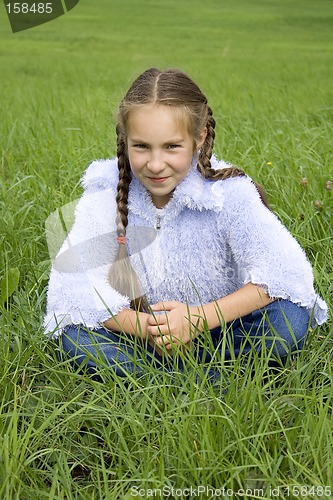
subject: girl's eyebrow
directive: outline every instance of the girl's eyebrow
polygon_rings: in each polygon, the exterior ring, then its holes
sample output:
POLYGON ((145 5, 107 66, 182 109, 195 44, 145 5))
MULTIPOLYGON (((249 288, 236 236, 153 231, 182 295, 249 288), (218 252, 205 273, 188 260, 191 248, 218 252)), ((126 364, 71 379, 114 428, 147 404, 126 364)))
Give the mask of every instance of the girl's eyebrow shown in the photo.
MULTIPOLYGON (((180 138, 174 138, 176 139, 169 140, 164 143, 165 144, 177 144, 184 143, 185 141, 184 139, 180 138)), ((128 139, 133 143, 141 143, 148 144, 149 142, 142 139, 133 137, 134 138, 129 137, 128 139)))
POLYGON ((140 143, 144 143, 147 142, 143 140, 138 138, 134 138, 128 137, 128 138, 131 142, 140 143))
POLYGON ((185 142, 185 140, 181 138, 175 138, 175 139, 167 141, 166 142, 165 144, 179 144, 185 142))

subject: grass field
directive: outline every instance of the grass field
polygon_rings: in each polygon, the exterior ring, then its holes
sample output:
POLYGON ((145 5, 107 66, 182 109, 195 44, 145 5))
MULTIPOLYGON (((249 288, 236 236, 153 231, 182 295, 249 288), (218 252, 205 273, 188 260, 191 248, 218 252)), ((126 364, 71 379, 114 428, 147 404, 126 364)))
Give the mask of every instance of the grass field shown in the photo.
POLYGON ((201 486, 200 498, 239 498, 238 489, 247 490, 245 498, 332 498, 333 482, 332 386, 333 372, 333 331, 332 322, 312 332, 302 353, 274 372, 267 370, 268 357, 264 355, 255 357, 253 371, 245 370, 239 361, 222 367, 222 384, 213 386, 190 370, 187 377, 167 378, 148 368, 145 379, 129 378, 126 385, 105 371, 102 384, 75 373, 57 359, 57 345, 44 337, 41 326, 45 305, 45 294, 50 263, 43 224, 50 213, 64 204, 77 199, 81 192, 79 179, 91 160, 115 155, 114 114, 119 100, 133 78, 148 66, 180 67, 189 73, 207 94, 217 121, 216 155, 245 169, 253 178, 265 186, 272 208, 300 242, 314 267, 317 289, 332 309, 333 267, 332 193, 326 181, 333 180, 333 3, 329 0, 189 0, 141 1, 101 0, 94 2, 83 0, 66 15, 37 28, 12 34, 3 7, 0 11, 0 149, 1 157, 0 170, 0 336, 0 499, 121 499, 153 497, 154 488, 164 490, 164 497, 186 498, 185 488, 201 486))

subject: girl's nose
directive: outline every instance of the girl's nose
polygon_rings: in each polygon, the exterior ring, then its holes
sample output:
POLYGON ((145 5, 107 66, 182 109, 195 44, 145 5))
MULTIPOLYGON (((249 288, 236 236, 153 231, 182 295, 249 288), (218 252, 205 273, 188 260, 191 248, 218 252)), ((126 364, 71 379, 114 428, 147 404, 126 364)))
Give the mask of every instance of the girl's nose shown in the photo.
POLYGON ((152 153, 148 161, 147 166, 147 167, 151 172, 156 173, 161 172, 164 168, 164 164, 163 155, 159 153, 152 153))

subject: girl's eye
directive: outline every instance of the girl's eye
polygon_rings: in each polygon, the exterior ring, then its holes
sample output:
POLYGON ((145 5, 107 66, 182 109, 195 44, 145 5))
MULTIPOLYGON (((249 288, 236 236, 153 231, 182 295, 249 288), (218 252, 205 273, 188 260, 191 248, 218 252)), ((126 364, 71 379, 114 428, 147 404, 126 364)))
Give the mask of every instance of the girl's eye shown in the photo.
POLYGON ((147 149, 148 146, 144 144, 134 144, 133 147, 137 149, 147 149))
POLYGON ((167 147, 167 149, 175 149, 179 147, 181 147, 177 144, 169 144, 167 147))

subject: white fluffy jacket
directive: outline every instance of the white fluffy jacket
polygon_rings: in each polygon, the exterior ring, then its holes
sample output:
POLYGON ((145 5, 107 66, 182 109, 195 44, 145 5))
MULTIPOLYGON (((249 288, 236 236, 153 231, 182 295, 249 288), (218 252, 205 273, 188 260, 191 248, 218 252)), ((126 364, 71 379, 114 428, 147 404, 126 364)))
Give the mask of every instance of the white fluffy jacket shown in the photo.
MULTIPOLYGON (((198 172, 193 162, 187 176, 176 188, 168 204, 161 210, 153 205, 149 192, 136 178, 132 179, 129 192, 127 242, 132 264, 138 275, 142 288, 150 303, 173 300, 186 302, 190 305, 208 303, 231 293, 250 282, 262 286, 271 297, 287 299, 307 309, 314 325, 324 323, 327 318, 327 306, 314 290, 312 268, 299 244, 274 214, 263 205, 253 182, 247 176, 218 181, 205 180, 198 172)), ((47 311, 44 322, 45 330, 56 335, 68 324, 84 324, 90 328, 99 327, 101 322, 129 306, 129 298, 112 289, 108 282, 108 272, 117 252, 116 229, 116 188, 118 180, 117 159, 94 161, 88 168, 82 180, 84 192, 77 206, 74 224, 53 264, 48 289, 47 311)), ((225 168, 226 164, 213 159, 213 168, 225 168)))

